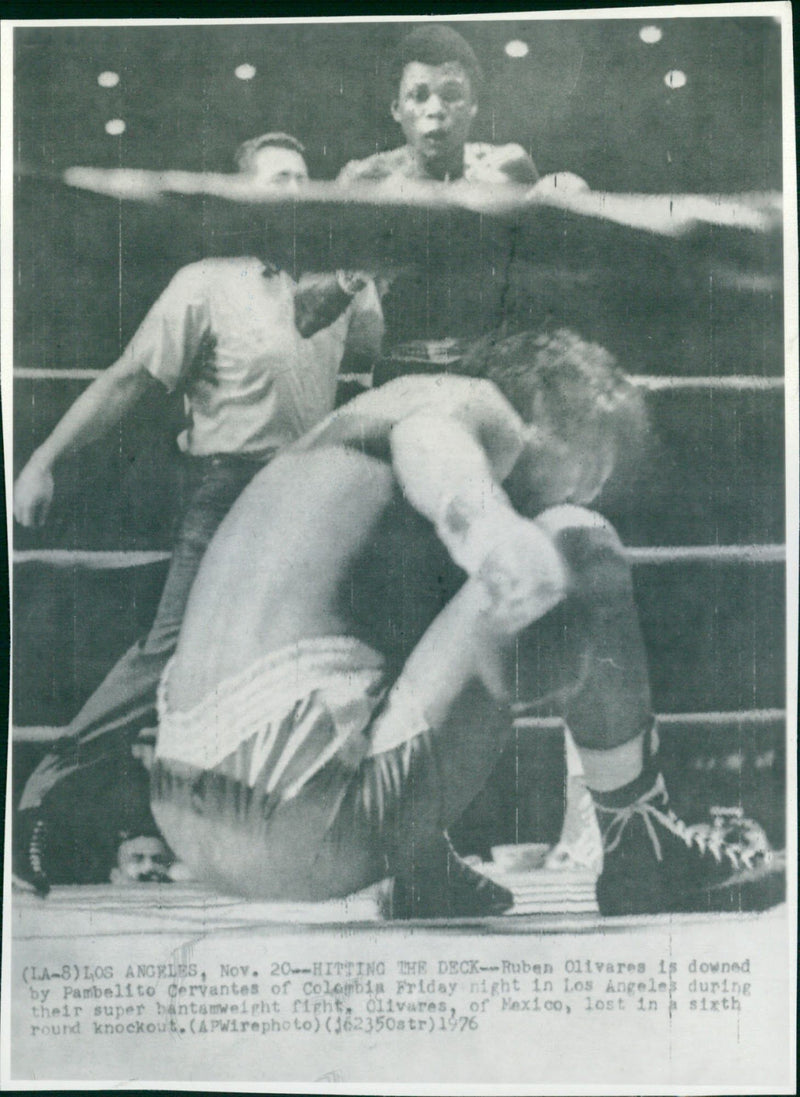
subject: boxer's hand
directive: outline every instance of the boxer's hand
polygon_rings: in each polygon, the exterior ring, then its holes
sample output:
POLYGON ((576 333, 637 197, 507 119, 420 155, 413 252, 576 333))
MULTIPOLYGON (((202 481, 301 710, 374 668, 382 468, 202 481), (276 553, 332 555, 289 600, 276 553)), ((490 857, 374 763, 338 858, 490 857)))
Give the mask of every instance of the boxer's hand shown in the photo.
POLYGON ((506 634, 515 634, 546 614, 565 597, 568 582, 567 569, 549 537, 532 521, 518 517, 515 523, 507 523, 502 537, 485 556, 474 576, 487 594, 486 616, 492 624, 506 634))
POLYGON ((48 467, 30 461, 23 469, 14 486, 14 516, 21 525, 28 527, 42 526, 47 519, 54 493, 54 482, 52 473, 48 467))

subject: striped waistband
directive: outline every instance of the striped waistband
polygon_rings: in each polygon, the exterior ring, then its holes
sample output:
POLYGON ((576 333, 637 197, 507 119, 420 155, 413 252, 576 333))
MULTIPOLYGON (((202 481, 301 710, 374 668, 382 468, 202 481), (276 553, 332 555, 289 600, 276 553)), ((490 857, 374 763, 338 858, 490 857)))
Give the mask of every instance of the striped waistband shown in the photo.
POLYGON ((170 710, 169 684, 174 658, 166 668, 158 690, 159 731, 155 756, 182 761, 204 769, 213 769, 253 735, 261 739, 279 726, 298 704, 317 692, 321 694, 340 734, 344 737, 367 718, 375 704, 376 692, 384 680, 384 660, 374 649, 351 637, 327 636, 302 640, 268 653, 239 672, 225 679, 197 704, 186 710, 170 710))

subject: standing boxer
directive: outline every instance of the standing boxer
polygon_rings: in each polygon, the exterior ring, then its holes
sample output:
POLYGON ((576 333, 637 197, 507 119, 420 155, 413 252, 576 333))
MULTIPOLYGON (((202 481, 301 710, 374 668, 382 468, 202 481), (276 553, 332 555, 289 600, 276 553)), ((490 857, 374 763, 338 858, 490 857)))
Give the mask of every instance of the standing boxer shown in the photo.
MULTIPOLYGON (((396 149, 348 163, 339 174, 339 182, 347 184, 370 182, 402 186, 405 179, 476 183, 497 186, 537 184, 537 188, 588 189, 584 181, 570 172, 541 178, 529 154, 517 143, 498 145, 468 141, 484 77, 475 53, 459 33, 443 24, 428 24, 416 28, 400 41, 393 70, 395 94, 391 107, 392 117, 401 127, 407 143, 396 149)), ((525 271, 513 278, 511 255, 500 271, 448 269, 446 277, 400 278, 394 317, 389 311, 390 331, 397 319, 404 325, 404 337, 430 335, 461 338, 478 329, 528 327, 530 303, 525 271), (417 324, 417 331, 410 330, 409 319, 417 324)), ((568 783, 565 800, 567 808, 562 837, 551 857, 552 863, 567 867, 574 862, 596 866, 600 855, 599 837, 580 777, 581 765, 567 734, 566 738, 568 783)), ((392 358, 378 366, 375 379, 377 385, 405 367, 397 365, 412 349, 396 346, 392 358)), ((415 344, 412 355, 418 358, 427 346, 424 340, 415 344)), ((432 365, 415 368, 431 371, 440 367, 432 365)))
POLYGON ((445 25, 429 24, 414 29, 400 43, 393 72, 396 94, 391 105, 392 118, 401 126, 406 143, 401 147, 346 164, 339 174, 339 183, 350 184, 355 182, 411 179, 449 181, 464 179, 470 182, 534 184, 539 177, 532 159, 518 144, 495 145, 467 141, 478 106, 478 98, 483 78, 476 55, 460 34, 445 25))

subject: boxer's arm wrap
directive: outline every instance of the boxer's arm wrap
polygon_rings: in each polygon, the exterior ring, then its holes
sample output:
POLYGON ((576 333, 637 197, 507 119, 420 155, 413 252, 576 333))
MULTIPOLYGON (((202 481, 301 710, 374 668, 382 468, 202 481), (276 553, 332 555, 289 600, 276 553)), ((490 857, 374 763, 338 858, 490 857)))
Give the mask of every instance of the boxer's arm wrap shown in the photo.
POLYGON ((567 594, 568 571, 547 530, 516 513, 495 477, 483 447, 465 424, 424 411, 401 422, 392 430, 391 445, 394 470, 409 503, 431 521, 454 562, 479 582, 487 595, 486 611, 503 632, 514 634, 548 612, 567 594))
POLYGON ((503 540, 508 531, 509 523, 514 524, 521 519, 513 510, 501 489, 495 487, 494 491, 479 500, 474 497, 474 492, 467 489, 441 499, 434 525, 440 539, 447 548, 452 559, 470 575, 477 574, 485 560, 503 540))
POLYGON ((507 531, 508 523, 521 521, 495 478, 484 449, 466 425, 451 418, 421 410, 395 425, 390 438, 393 465, 399 482, 408 500, 417 511, 432 522, 440 538, 455 562, 470 574, 476 574, 485 558, 507 531))
POLYGON ((454 497, 443 502, 442 516, 436 524, 437 532, 453 559, 471 576, 477 577, 490 594, 498 609, 509 610, 515 602, 519 621, 528 624, 555 606, 567 594, 568 578, 566 566, 549 533, 536 522, 523 518, 506 501, 491 499, 483 503, 479 511, 470 513, 469 502, 462 497, 454 497))

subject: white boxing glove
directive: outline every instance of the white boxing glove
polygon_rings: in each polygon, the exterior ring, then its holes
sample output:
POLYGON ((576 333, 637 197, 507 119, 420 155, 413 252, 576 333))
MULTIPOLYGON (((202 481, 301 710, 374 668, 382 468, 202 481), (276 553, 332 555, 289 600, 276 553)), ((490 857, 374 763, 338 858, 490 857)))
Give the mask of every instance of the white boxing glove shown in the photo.
POLYGON ((566 596, 569 574, 560 555, 547 533, 536 522, 521 517, 502 496, 485 501, 479 510, 462 499, 450 498, 442 507, 440 520, 436 524, 437 532, 455 562, 480 584, 486 595, 486 612, 495 627, 507 634, 517 633, 556 606, 566 596))

